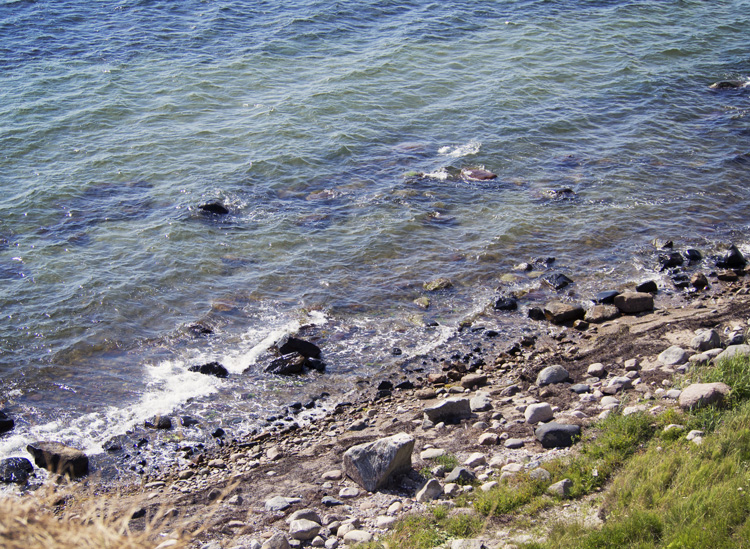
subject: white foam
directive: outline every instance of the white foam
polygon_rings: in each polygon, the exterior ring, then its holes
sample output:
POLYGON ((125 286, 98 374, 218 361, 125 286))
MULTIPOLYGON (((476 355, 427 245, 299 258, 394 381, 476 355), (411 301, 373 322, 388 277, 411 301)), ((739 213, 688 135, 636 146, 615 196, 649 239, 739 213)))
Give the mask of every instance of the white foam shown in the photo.
POLYGON ((444 181, 444 180, 448 179, 449 175, 447 171, 443 168, 430 173, 424 173, 424 177, 436 179, 444 181))
POLYGON ((453 158, 459 158, 470 155, 477 154, 481 147, 481 142, 476 140, 472 140, 467 143, 456 147, 450 146, 443 146, 438 149, 439 154, 453 158))

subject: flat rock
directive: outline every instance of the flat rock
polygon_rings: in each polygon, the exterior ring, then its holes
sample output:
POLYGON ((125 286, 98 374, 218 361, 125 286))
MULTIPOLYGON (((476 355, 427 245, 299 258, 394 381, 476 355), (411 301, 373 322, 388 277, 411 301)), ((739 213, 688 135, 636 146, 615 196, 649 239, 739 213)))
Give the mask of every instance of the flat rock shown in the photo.
POLYGON ((302 509, 294 512, 290 516, 285 519, 288 524, 295 520, 299 520, 303 519, 311 521, 317 523, 318 525, 322 524, 322 521, 316 510, 307 508, 309 509, 302 509))
POLYGON ((622 314, 636 314, 653 310, 654 306, 653 296, 649 293, 643 292, 626 292, 615 297, 614 304, 622 314))
POLYGON ((541 370, 537 376, 536 383, 539 386, 543 386, 551 384, 563 383, 569 379, 569 373, 562 365, 551 365, 541 370))
POLYGON ((447 399, 433 406, 428 407, 423 410, 426 417, 434 423, 444 422, 449 423, 456 423, 463 419, 471 418, 471 411, 470 400, 466 398, 460 398, 456 397, 447 399))
POLYGON ((437 458, 446 455, 446 451, 444 449, 434 448, 424 449, 420 454, 420 458, 424 460, 436 459, 437 458))
POLYGON ((68 475, 73 478, 81 477, 87 474, 89 462, 88 457, 82 451, 63 444, 58 442, 36 442, 31 444, 27 445, 27 451, 32 454, 36 465, 55 473, 68 475))
POLYGON ((372 492, 383 486, 394 476, 409 471, 411 467, 411 456, 415 441, 414 437, 404 432, 372 442, 351 447, 345 452, 343 460, 345 473, 354 481, 365 489, 372 492))
POLYGON ((214 376, 218 378, 228 378, 228 370, 224 366, 217 362, 211 362, 206 364, 190 366, 189 371, 194 372, 200 373, 206 375, 210 375, 214 376))
POLYGON ((513 438, 509 438, 505 441, 504 446, 509 449, 518 449, 523 447, 525 443, 526 442, 522 439, 513 438))
POLYGON ((600 304, 592 307, 585 313, 584 320, 591 323, 602 323, 616 318, 620 316, 620 310, 613 305, 604 304, 600 304))
POLYGON ((428 282, 423 283, 423 288, 427 291, 435 291, 444 290, 449 288, 453 286, 452 282, 446 278, 438 278, 428 282))
POLYGON ((703 407, 712 404, 721 404, 730 391, 730 387, 725 383, 711 383, 693 384, 684 389, 679 396, 678 402, 681 408, 686 409, 694 409, 703 407))
POLYGON ((286 336, 274 344, 280 355, 285 355, 291 353, 297 353, 307 358, 319 358, 321 354, 321 349, 315 344, 305 340, 290 336, 286 336))
POLYGON ((302 500, 299 498, 291 498, 280 496, 276 496, 266 501, 264 506, 266 511, 274 512, 286 510, 288 508, 292 505, 300 502, 302 500))
POLYGON ((348 532, 343 536, 344 543, 352 544, 365 543, 369 543, 373 538, 372 534, 366 531, 362 530, 352 530, 348 532))
POLYGON ((571 304, 558 301, 554 301, 546 304, 543 310, 546 319, 554 324, 563 324, 577 320, 582 320, 585 315, 585 311, 580 304, 571 304))
POLYGON ((483 453, 475 452, 470 455, 464 462, 465 466, 473 468, 483 465, 487 463, 486 457, 483 453))
POLYGON ((581 435, 581 428, 576 425, 571 425, 559 424, 555 422, 550 422, 537 428, 534 435, 544 448, 560 448, 569 447, 573 445, 575 439, 581 435))
POLYGON ((554 416, 551 406, 547 403, 535 403, 537 404, 532 404, 527 407, 524 413, 525 418, 527 423, 534 424, 551 420, 554 416))
POLYGON ((487 376, 482 374, 467 374, 461 378, 460 382, 461 386, 467 389, 471 389, 474 387, 484 387, 487 383, 487 376))

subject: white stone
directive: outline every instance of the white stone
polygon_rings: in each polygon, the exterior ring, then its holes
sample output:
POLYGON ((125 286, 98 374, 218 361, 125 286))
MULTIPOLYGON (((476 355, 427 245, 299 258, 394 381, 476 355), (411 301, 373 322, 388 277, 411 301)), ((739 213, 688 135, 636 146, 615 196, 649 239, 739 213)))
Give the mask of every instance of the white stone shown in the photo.
POLYGON ((535 404, 532 404, 527 407, 523 413, 527 423, 534 424, 551 420, 554 416, 551 406, 547 403, 539 403, 535 404))
POLYGON ((486 456, 481 453, 472 453, 463 463, 468 467, 476 467, 480 465, 484 465, 487 463, 486 456))

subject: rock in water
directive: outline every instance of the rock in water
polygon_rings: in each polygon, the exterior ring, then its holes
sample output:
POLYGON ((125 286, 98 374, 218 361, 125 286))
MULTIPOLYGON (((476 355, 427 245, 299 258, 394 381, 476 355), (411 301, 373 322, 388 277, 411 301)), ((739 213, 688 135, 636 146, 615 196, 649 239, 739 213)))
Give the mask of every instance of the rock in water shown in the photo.
POLYGON ((206 375, 212 375, 218 378, 224 378, 228 377, 228 371, 224 366, 217 362, 211 362, 206 364, 200 365, 191 366, 189 369, 190 372, 197 372, 206 375))
POLYGON ((319 358, 321 354, 321 349, 316 345, 310 342, 297 338, 289 336, 286 336, 278 341, 275 345, 278 350, 279 354, 284 355, 291 353, 298 353, 307 358, 319 358))
POLYGON ((199 206, 200 210, 208 214, 219 215, 225 215, 229 214, 229 210, 222 204, 218 202, 211 202, 199 206))
POLYGON ((172 419, 168 416, 160 416, 160 415, 144 421, 144 426, 151 429, 168 430, 172 428, 172 419))
POLYGON ((19 457, 13 457, 0 460, 0 482, 7 483, 12 483, 25 484, 28 480, 29 476, 33 471, 33 467, 31 463, 28 459, 19 457))
POLYGON ((427 282, 423 283, 423 288, 427 291, 435 291, 444 290, 452 287, 452 283, 449 279, 445 278, 440 278, 427 282))
POLYGON ((31 443, 27 447, 27 451, 32 454, 36 465, 58 474, 64 474, 74 478, 85 476, 88 472, 88 457, 81 451, 58 442, 42 442, 31 443))
POLYGON ((750 87, 750 82, 743 81, 739 80, 732 80, 728 81, 719 81, 714 83, 709 86, 710 89, 721 90, 736 89, 740 89, 750 87))
POLYGON ((497 175, 487 170, 479 168, 468 168, 461 171, 462 176, 466 178, 466 179, 478 181, 492 180, 497 178, 497 175))
POLYGON ((349 477, 365 489, 372 492, 383 486, 394 476, 409 471, 411 467, 411 456, 415 442, 414 438, 404 432, 372 442, 355 446, 345 452, 343 460, 344 470, 349 477))
POLYGON ((286 354, 274 360, 266 367, 265 372, 280 375, 290 375, 302 373, 307 360, 307 358, 300 354, 295 352, 286 354))
POLYGON ((739 269, 744 267, 748 263, 740 251, 733 243, 724 255, 718 258, 715 265, 720 268, 733 269, 739 269))
POLYGON ((541 280, 551 287, 556 290, 560 290, 573 283, 573 280, 561 273, 552 273, 541 276, 541 280))
POLYGON ((0 411, 0 434, 11 431, 14 427, 14 420, 6 415, 4 412, 0 411))

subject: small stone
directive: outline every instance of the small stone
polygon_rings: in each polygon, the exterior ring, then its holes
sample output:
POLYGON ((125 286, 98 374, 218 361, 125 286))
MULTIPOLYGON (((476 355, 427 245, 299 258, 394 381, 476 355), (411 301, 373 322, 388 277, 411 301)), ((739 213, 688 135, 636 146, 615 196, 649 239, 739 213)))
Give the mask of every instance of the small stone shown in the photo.
POLYGON ((568 479, 564 479, 549 486, 547 490, 549 494, 562 498, 567 498, 573 485, 572 481, 568 479))
POLYGON ((283 511, 288 508, 292 505, 301 501, 299 498, 289 498, 281 496, 275 496, 265 502, 265 510, 271 512, 283 511))
POLYGON ((464 484, 473 482, 476 478, 475 475, 465 468, 463 467, 456 467, 449 474, 445 479, 446 485, 450 483, 464 484))
POLYGON ((424 283, 423 288, 427 291, 433 292, 434 291, 444 290, 452 287, 453 285, 449 279, 445 278, 437 278, 437 279, 424 283))
POLYGON ((607 376, 607 372, 603 364, 599 363, 593 363, 588 367, 587 371, 587 375, 599 378, 603 378, 607 376))
POLYGON ((289 536, 293 539, 304 541, 312 540, 316 536, 317 536, 321 528, 320 524, 307 519, 297 519, 290 522, 289 529, 289 536))
POLYGON ((547 403, 535 403, 537 404, 532 404, 527 407, 524 413, 525 418, 527 423, 534 424, 551 420, 554 416, 551 406, 547 403))
POLYGON ((466 398, 450 398, 438 404, 424 409, 423 411, 426 417, 435 424, 442 421, 449 422, 456 422, 471 417, 471 411, 470 400, 466 398))
POLYGON ((620 316, 620 312, 618 308, 613 305, 606 305, 602 304, 600 305, 596 305, 590 308, 586 313, 584 317, 584 321, 591 323, 598 324, 612 320, 620 316))
POLYGON ((277 533, 263 543, 260 549, 291 549, 287 537, 283 534, 277 533))
POLYGON ((731 345, 729 346, 715 358, 716 362, 732 358, 735 356, 745 356, 750 355, 750 345, 744 344, 740 344, 738 345, 731 345))
POLYGON ((378 516, 376 520, 376 527, 380 529, 389 529, 395 523, 397 519, 393 517, 387 516, 378 516))
POLYGON ((396 501, 389 506, 386 512, 389 516, 392 516, 396 515, 401 512, 403 508, 403 504, 401 502, 397 501, 396 501))
POLYGON ((331 496, 324 496, 321 501, 322 504, 327 507, 333 507, 343 505, 343 502, 331 496))
POLYGON ((640 283, 636 287, 636 292, 645 293, 658 293, 658 287, 656 281, 651 280, 640 283))
POLYGON ((721 347, 721 340, 717 331, 712 329, 700 331, 696 336, 691 339, 690 347, 701 352, 721 347))
POLYGON ((541 426, 536 429, 535 434, 537 440, 541 443, 544 448, 559 448, 572 446, 575 440, 580 437, 581 429, 578 425, 567 425, 551 422, 541 426))
POLYGON ((339 492, 339 497, 346 499, 354 498, 358 496, 360 492, 356 487, 343 487, 339 492))
POLYGON ((54 473, 63 474, 75 478, 86 475, 88 472, 89 461, 87 456, 80 450, 70 447, 58 442, 36 442, 26 446, 27 450, 34 457, 34 461, 37 466, 44 468, 54 473))
POLYGON ((368 543, 372 540, 373 536, 369 532, 362 530, 353 530, 346 533, 343 538, 344 542, 351 544, 368 543))
POLYGON ((701 272, 693 274, 690 280, 690 285, 695 288, 699 290, 703 289, 708 287, 708 280, 705 274, 701 272))
POLYGON ((509 438, 505 441, 504 446, 509 449, 518 449, 523 447, 525 443, 526 442, 522 439, 513 438, 509 438))
POLYGON ((571 385, 571 389, 574 393, 578 394, 582 394, 590 392, 591 390, 590 386, 586 384, 576 384, 572 386, 571 385))
POLYGON ((416 500, 422 503, 434 500, 440 498, 443 494, 443 489, 439 482, 435 479, 431 479, 416 493, 416 500))
POLYGON ((438 458, 446 455, 446 451, 444 449, 434 448, 428 448, 430 449, 423 450, 420 454, 420 458, 424 460, 429 460, 438 458))
POLYGON ((495 433, 483 433, 478 440, 479 445, 488 446, 492 446, 497 445, 499 441, 499 436, 495 433))
POLYGON ((490 481, 485 483, 480 486, 481 491, 486 492, 488 492, 500 484, 496 481, 490 481))
POLYGON ((0 482, 5 483, 25 484, 33 471, 33 467, 31 463, 28 459, 20 457, 11 457, 0 460, 0 482))
POLYGON ((474 468, 481 465, 485 465, 487 463, 486 456, 481 453, 475 452, 470 455, 464 462, 465 466, 474 468))
POLYGON ((168 416, 154 416, 156 417, 146 420, 145 420, 144 424, 146 428, 162 430, 168 430, 172 428, 172 419, 168 416))
POLYGON ((327 481, 340 481, 343 477, 343 472, 339 469, 334 469, 326 472, 321 476, 322 480, 327 481))

